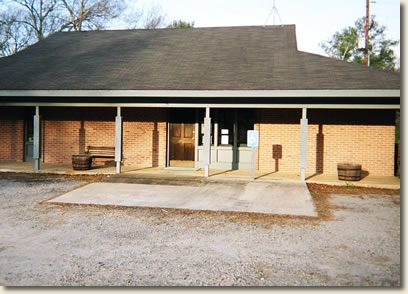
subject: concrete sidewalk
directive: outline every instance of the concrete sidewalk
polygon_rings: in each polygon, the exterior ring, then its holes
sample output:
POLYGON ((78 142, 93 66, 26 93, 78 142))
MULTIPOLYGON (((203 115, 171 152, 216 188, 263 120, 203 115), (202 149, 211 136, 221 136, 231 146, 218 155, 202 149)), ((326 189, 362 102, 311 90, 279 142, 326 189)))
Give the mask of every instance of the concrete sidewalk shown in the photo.
MULTIPOLYGON (((45 174, 80 175, 103 175, 131 181, 135 178, 140 179, 155 179, 164 181, 183 178, 192 181, 196 180, 199 181, 250 181, 250 174, 248 170, 210 169, 210 177, 205 179, 203 170, 178 170, 159 167, 148 167, 140 168, 133 166, 122 166, 122 174, 115 174, 115 166, 94 166, 91 170, 79 171, 72 170, 72 164, 57 164, 43 163, 39 172, 45 174)), ((369 175, 359 181, 353 182, 342 181, 338 180, 337 175, 332 175, 320 174, 316 175, 312 174, 307 174, 307 183, 314 183, 330 185, 364 187, 394 189, 400 189, 400 178, 392 176, 375 176, 369 175)), ((256 173, 256 182, 296 181, 299 181, 299 173, 275 172, 264 170, 258 170, 256 173)), ((0 172, 34 173, 32 162, 0 161, 0 172)))
POLYGON ((92 183, 46 202, 51 203, 67 203, 76 204, 111 205, 134 207, 147 207, 170 208, 194 210, 227 211, 260 213, 317 217, 311 196, 305 184, 300 182, 285 182, 281 181, 272 183, 258 183, 254 182, 242 183, 204 183, 192 185, 155 185, 119 183, 92 183))

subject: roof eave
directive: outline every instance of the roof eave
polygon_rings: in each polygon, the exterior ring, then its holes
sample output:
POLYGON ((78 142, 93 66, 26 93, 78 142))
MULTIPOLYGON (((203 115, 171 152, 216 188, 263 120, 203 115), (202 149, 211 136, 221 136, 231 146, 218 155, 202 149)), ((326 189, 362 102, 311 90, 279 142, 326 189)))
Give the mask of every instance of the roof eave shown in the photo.
POLYGON ((0 90, 0 97, 87 97, 181 97, 191 97, 208 98, 221 97, 225 98, 246 97, 335 97, 400 97, 400 89, 345 89, 343 90, 0 90))

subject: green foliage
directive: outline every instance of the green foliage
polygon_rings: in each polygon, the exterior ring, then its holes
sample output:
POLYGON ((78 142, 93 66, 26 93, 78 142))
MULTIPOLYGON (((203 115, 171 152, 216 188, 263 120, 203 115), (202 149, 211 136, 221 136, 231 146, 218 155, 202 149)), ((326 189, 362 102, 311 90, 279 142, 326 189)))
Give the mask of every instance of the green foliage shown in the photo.
MULTIPOLYGON (((336 33, 328 40, 319 44, 329 56, 342 60, 359 64, 363 64, 364 60, 364 48, 358 48, 358 42, 359 38, 364 39, 364 30, 365 18, 363 17, 356 21, 353 27, 349 26, 336 33)), ((381 25, 375 20, 375 16, 371 16, 369 28, 369 51, 370 67, 395 71, 399 69, 396 68, 396 58, 392 48, 400 42, 396 40, 387 39, 385 33, 386 27, 381 25)))
POLYGON ((355 187, 353 183, 346 182, 345 185, 347 189, 351 189, 355 187))
POLYGON ((166 27, 169 28, 193 28, 194 26, 194 22, 189 23, 189 22, 184 21, 180 20, 176 20, 171 23, 171 24, 166 27))

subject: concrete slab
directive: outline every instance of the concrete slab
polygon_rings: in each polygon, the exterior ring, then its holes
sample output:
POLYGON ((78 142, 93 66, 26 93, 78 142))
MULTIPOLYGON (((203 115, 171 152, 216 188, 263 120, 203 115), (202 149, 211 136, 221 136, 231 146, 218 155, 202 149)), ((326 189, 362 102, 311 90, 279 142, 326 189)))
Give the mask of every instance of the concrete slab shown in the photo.
POLYGON ((307 180, 308 183, 312 183, 329 185, 344 186, 366 187, 369 188, 394 189, 400 189, 400 178, 393 176, 368 176, 364 178, 359 181, 345 181, 339 180, 337 175, 327 175, 324 174, 315 176, 308 178, 307 180))
POLYGON ((170 208, 196 210, 227 211, 261 213, 287 215, 292 215, 316 217, 317 213, 313 204, 311 196, 304 182, 282 182, 269 183, 264 182, 232 183, 207 183, 197 186, 153 185, 121 183, 92 183, 69 192, 56 198, 46 201, 50 203, 60 203, 106 205, 113 205, 133 207, 147 207, 170 208))

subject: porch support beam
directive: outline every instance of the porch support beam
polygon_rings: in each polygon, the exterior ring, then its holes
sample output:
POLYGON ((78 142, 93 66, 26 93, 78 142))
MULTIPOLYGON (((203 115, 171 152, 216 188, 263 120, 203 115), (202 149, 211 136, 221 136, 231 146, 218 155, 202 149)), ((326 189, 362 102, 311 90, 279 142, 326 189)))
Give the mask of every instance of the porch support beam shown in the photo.
POLYGON ((35 172, 40 170, 40 158, 41 160, 40 147, 41 143, 40 136, 40 123, 39 106, 35 106, 35 112, 33 126, 33 150, 34 168, 35 172))
POLYGON ((207 106, 204 121, 204 136, 203 140, 204 158, 205 167, 204 168, 204 175, 205 177, 209 177, 209 167, 211 160, 211 127, 210 108, 208 107, 207 106))
MULTIPOLYGON (((233 103, 229 104, 221 103, 204 103, 199 105, 204 108, 206 107, 215 108, 251 108, 274 109, 288 108, 293 109, 297 109, 305 107, 311 109, 400 109, 400 104, 303 104, 305 103, 297 104, 276 104, 272 103, 266 104, 237 104, 233 103)), ((143 108, 197 108, 197 103, 101 103, 93 102, 86 103, 80 102, 76 103, 72 102, 4 102, 0 101, 0 106, 13 106, 32 107, 36 106, 53 107, 109 107, 107 108, 116 107, 143 108)))
POLYGON ((115 152, 116 172, 117 174, 121 173, 121 169, 122 151, 122 124, 121 107, 117 107, 117 115, 115 119, 115 152))
POLYGON ((302 117, 300 121, 300 179, 301 181, 305 181, 306 177, 307 159, 307 145, 308 129, 307 108, 302 108, 302 117))
MULTIPOLYGON (((201 136, 200 132, 199 121, 199 111, 197 108, 195 111, 195 122, 194 129, 195 127, 194 136, 194 142, 195 146, 194 150, 194 156, 195 168, 197 168, 199 159, 199 153, 198 149, 199 143, 199 137, 201 136)), ((166 153, 169 154, 169 152, 166 153)))
POLYGON ((213 154, 215 163, 216 162, 218 162, 218 151, 217 149, 219 144, 218 140, 219 134, 219 109, 216 109, 215 111, 214 124, 214 135, 213 133, 214 141, 214 152, 213 154))

